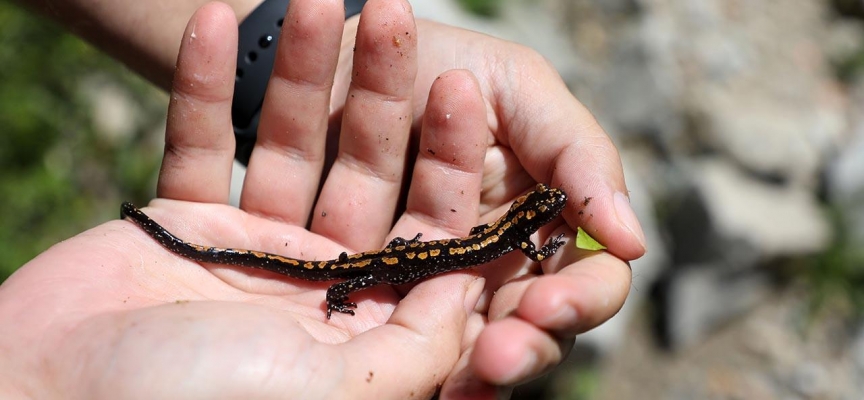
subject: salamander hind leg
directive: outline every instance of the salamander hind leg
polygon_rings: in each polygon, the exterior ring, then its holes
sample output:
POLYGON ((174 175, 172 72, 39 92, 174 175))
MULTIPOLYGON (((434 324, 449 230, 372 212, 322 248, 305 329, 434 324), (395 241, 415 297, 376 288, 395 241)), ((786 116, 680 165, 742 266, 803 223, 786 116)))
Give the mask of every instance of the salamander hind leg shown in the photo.
POLYGON ((555 254, 560 247, 564 244, 563 238, 564 234, 559 234, 558 236, 550 237, 548 243, 537 250, 534 244, 527 238, 517 243, 517 247, 528 257, 532 260, 539 262, 555 254))
POLYGON ((418 243, 420 238, 422 237, 422 233, 417 233, 415 237, 411 239, 407 239, 400 237, 394 237, 388 244, 385 248, 393 248, 397 246, 406 246, 411 244, 418 243))
POLYGON ((353 309, 357 307, 356 303, 348 301, 348 295, 353 292, 361 290, 378 284, 380 281, 371 274, 367 274, 361 276, 355 277, 348 280, 331 285, 328 289, 326 294, 327 312, 327 319, 330 319, 332 312, 335 311, 352 315, 356 315, 353 309))

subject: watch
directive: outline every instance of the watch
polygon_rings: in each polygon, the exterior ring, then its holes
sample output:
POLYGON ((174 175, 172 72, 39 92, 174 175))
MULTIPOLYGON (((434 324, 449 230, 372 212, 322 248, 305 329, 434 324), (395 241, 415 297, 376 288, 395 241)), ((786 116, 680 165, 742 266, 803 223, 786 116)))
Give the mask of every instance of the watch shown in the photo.
MULTIPOLYGON (((235 159, 247 166, 257 135, 257 130, 261 108, 273 66, 282 23, 290 0, 265 0, 239 25, 239 44, 232 110, 232 118, 236 144, 235 159)), ((346 19, 359 13, 366 0, 345 0, 346 19)))

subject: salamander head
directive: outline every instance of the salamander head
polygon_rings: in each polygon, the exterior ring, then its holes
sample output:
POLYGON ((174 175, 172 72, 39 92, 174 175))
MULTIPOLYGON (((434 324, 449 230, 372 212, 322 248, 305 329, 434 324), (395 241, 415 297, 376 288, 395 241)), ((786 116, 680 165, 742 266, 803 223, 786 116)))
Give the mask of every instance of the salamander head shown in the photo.
POLYGON ((567 196, 565 192, 560 189, 548 187, 542 183, 538 183, 534 191, 527 193, 516 200, 508 212, 505 218, 528 233, 532 233, 553 220, 562 212, 566 204, 567 196))

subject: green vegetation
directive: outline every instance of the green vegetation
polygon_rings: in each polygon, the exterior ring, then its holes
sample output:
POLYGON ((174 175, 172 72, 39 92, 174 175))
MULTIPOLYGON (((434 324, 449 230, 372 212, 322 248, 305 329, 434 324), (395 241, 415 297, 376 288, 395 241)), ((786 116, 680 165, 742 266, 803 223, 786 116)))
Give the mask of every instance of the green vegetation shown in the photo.
MULTIPOLYGON (((861 219, 850 218, 850 214, 858 212, 864 198, 864 193, 858 193, 854 199, 831 203, 826 206, 833 230, 833 239, 828 248, 820 254, 792 261, 793 269, 804 281, 810 291, 812 313, 841 310, 848 311, 848 316, 857 321, 864 319, 864 253, 860 228, 856 232, 853 224, 861 219)), ((829 60, 839 81, 852 87, 859 86, 864 76, 864 47, 859 40, 854 47, 834 55, 835 59, 829 60)), ((850 0, 833 0, 834 7, 838 17, 860 21, 864 16, 864 6, 860 1, 850 0)))
POLYGON ((143 202, 152 196, 153 181, 161 154, 161 148, 158 128, 165 110, 164 100, 147 84, 106 56, 54 25, 5 2, 0 2, 0 164, 0 252, 0 282, 33 257, 53 244, 100 223, 116 217, 121 199, 143 202), (137 114, 136 123, 121 135, 100 129, 94 121, 94 99, 100 95, 100 87, 111 87, 129 99, 137 114))
POLYGON ((586 232, 584 231, 582 227, 577 227, 577 234, 575 244, 576 248, 586 250, 597 251, 606 249, 607 247, 598 242, 586 232))
POLYGON ((556 372, 552 381, 552 394, 551 398, 559 400, 582 400, 595 398, 598 392, 601 380, 599 367, 596 364, 586 363, 584 365, 572 366, 556 372))
POLYGON ((459 4, 466 10, 476 15, 486 17, 494 17, 498 14, 500 6, 500 0, 459 0, 459 4))
POLYGON ((861 245, 860 238, 855 238, 848 219, 838 207, 828 210, 832 223, 834 237, 828 248, 822 253, 793 262, 794 269, 802 277, 809 290, 811 301, 811 308, 814 314, 827 310, 835 311, 840 310, 848 311, 848 315, 855 320, 860 320, 864 315, 864 249, 861 245))

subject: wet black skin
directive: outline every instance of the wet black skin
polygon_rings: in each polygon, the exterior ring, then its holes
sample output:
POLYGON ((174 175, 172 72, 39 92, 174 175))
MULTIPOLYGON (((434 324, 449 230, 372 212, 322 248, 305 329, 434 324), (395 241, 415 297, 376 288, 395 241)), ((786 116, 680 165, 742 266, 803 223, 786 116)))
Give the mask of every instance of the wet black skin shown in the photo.
POLYGON ((548 243, 537 249, 529 236, 556 218, 564 208, 568 196, 561 190, 538 184, 534 190, 518 198, 504 215, 494 222, 473 227, 467 237, 420 242, 421 233, 410 239, 395 237, 384 249, 349 255, 343 252, 337 259, 322 261, 306 261, 258 251, 204 246, 186 242, 176 237, 131 204, 123 203, 120 216, 129 218, 170 251, 194 261, 242 266, 266 270, 294 278, 313 281, 344 280, 330 286, 326 294, 328 320, 333 311, 354 315, 355 303, 348 301, 348 294, 379 284, 400 284, 412 282, 446 272, 463 269, 489 262, 515 250, 520 250, 530 259, 538 262, 554 254, 563 243, 563 234, 549 239, 548 243))

